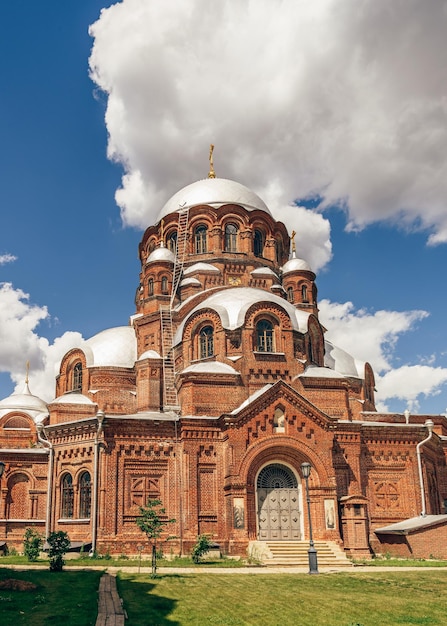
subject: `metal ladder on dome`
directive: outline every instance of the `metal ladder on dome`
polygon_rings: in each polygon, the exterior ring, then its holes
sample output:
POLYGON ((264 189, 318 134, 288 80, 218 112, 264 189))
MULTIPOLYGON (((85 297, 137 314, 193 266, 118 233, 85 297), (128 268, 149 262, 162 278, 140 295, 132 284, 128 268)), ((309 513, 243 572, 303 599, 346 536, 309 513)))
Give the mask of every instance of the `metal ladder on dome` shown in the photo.
POLYGON ((172 316, 172 310, 176 293, 181 279, 186 252, 187 242, 189 211, 188 207, 184 209, 180 208, 178 225, 176 250, 174 264, 172 285, 170 302, 169 306, 160 306, 160 317, 162 341, 163 375, 163 407, 164 411, 171 411, 178 412, 180 408, 178 401, 177 391, 175 385, 175 368, 174 347, 173 342, 174 338, 172 316))

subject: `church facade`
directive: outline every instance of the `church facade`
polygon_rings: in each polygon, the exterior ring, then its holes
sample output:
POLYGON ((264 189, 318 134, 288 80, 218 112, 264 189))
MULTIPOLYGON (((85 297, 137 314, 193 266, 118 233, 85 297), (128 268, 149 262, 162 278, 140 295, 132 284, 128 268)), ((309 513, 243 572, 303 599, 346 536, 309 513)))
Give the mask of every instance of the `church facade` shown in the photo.
POLYGON ((0 401, 0 462, 5 470, 0 480, 0 545, 21 548, 25 528, 31 526, 47 533, 64 529, 74 545, 89 545, 93 551, 135 555, 144 537, 134 521, 147 499, 161 499, 168 518, 176 518, 168 533, 175 536, 170 549, 177 553, 188 553, 199 534, 208 533, 227 555, 244 555, 254 542, 310 540, 303 463, 312 465, 308 485, 314 539, 337 543, 351 556, 366 557, 385 550, 404 555, 426 552, 447 558, 445 504, 447 500, 447 419, 443 416, 377 413, 374 402, 374 375, 372 369, 325 339, 325 329, 319 321, 316 276, 305 260, 297 257, 294 243, 283 224, 274 219, 265 203, 251 190, 233 181, 216 178, 212 175, 177 192, 161 210, 157 222, 146 230, 139 246, 140 270, 133 314, 128 325, 103 331, 67 353, 61 361, 54 400, 48 404, 31 394, 29 387, 0 401))

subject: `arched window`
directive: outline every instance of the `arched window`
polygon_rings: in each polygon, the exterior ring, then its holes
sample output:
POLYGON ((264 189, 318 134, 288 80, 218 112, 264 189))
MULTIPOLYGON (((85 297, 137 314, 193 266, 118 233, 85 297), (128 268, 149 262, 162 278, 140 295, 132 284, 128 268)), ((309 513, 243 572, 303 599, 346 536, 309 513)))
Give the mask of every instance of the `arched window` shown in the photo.
POLYGON ((294 302, 294 292, 293 287, 288 287, 287 290, 287 300, 292 303, 294 302))
POLYGON ((199 357, 202 359, 213 356, 214 352, 214 329, 210 326, 205 326, 200 330, 199 337, 199 357))
POLYGON ((163 276, 161 282, 161 290, 162 294, 167 294, 168 292, 168 280, 166 276, 163 276))
POLYGON ((264 236, 261 230, 256 229, 254 232, 253 245, 253 249, 254 255, 258 257, 262 257, 263 255, 264 241, 264 236))
POLYGON ((79 517, 83 519, 90 518, 91 508, 91 478, 89 472, 86 471, 81 474, 79 481, 79 517))
POLYGON ((205 225, 201 225, 196 228, 195 233, 194 239, 195 243, 195 254, 203 254, 207 252, 207 228, 205 225))
POLYGON ((278 433, 285 432, 285 415, 283 407, 279 406, 275 409, 274 416, 274 422, 273 420, 274 431, 278 433))
POLYGON ((168 235, 167 244, 168 249, 175 254, 176 254, 177 244, 177 231, 173 231, 168 235))
POLYGON ((301 287, 301 291, 302 301, 303 303, 307 303, 309 301, 308 298, 308 289, 307 285, 303 284, 301 287))
POLYGON ((275 243, 276 243, 275 249, 276 251, 276 260, 278 264, 282 264, 283 252, 283 244, 281 239, 277 239, 275 243))
POLYGON ((274 337, 273 326, 271 322, 267 320, 260 320, 256 325, 256 335, 257 351, 262 352, 274 352, 274 337))
POLYGON ((225 225, 225 251, 230 252, 237 252, 237 239, 238 229, 236 225, 231 223, 225 225))
POLYGON ((74 494, 72 476, 68 473, 63 476, 61 486, 61 518, 67 519, 68 518, 73 518, 74 498, 74 494))
POLYGON ((153 278, 149 278, 148 281, 148 295, 149 297, 154 295, 154 280, 153 278))
POLYGON ((74 365, 73 369, 72 380, 72 390, 75 391, 81 391, 82 389, 82 364, 83 363, 79 362, 74 365))

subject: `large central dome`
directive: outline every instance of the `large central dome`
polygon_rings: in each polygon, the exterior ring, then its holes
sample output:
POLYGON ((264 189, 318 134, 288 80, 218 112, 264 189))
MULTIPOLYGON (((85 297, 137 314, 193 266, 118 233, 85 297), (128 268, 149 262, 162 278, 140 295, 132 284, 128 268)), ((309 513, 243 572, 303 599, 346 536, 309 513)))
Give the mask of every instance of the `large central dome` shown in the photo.
POLYGON ((171 197, 161 210, 158 217, 160 219, 169 214, 175 212, 184 207, 188 208, 199 205, 221 206, 225 204, 236 204, 241 206, 248 210, 261 210, 271 215, 269 209, 260 197, 252 191, 243 185, 237 182, 225 179, 217 178, 207 178, 191 184, 183 188, 171 197))

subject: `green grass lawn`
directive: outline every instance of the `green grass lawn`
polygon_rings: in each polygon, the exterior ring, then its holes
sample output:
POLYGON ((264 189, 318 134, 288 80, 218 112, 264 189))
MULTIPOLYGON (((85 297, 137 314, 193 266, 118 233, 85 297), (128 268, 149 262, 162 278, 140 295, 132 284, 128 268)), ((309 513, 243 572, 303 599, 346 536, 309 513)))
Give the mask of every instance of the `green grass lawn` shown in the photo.
POLYGON ((181 626, 185 625, 198 626, 214 625, 233 626, 390 626, 406 625, 443 626, 447 623, 447 572, 433 570, 429 572, 390 572, 321 574, 315 577, 304 574, 214 574, 210 575, 192 574, 183 575, 167 574, 155 579, 143 574, 120 573, 118 579, 119 593, 124 599, 124 605, 128 613, 130 626, 181 626))
POLYGON ((87 571, 75 571, 51 572, 47 569, 22 571, 0 568, 0 580, 11 578, 29 581, 37 585, 37 589, 32 591, 24 591, 0 589, 0 626, 16 626, 22 624, 40 626, 48 625, 79 626, 95 625, 97 614, 97 592, 102 572, 93 570, 87 571))

